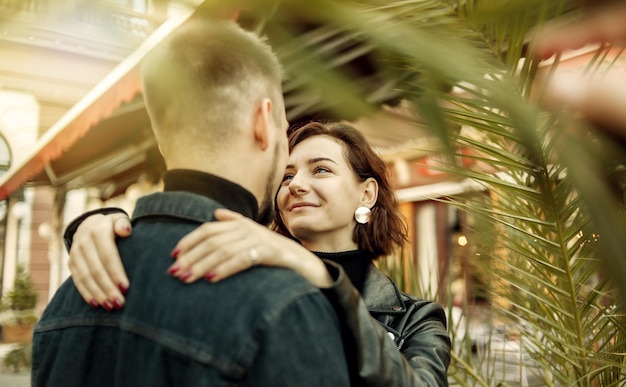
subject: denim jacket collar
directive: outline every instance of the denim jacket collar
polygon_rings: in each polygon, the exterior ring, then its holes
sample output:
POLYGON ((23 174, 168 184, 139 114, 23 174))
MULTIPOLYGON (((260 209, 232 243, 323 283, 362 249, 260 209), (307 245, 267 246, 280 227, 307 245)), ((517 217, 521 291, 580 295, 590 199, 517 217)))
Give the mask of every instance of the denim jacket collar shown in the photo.
POLYGON ((258 214, 258 204, 254 195, 246 189, 235 183, 215 175, 193 170, 176 169, 166 171, 163 177, 165 192, 172 191, 183 191, 209 197, 221 204, 226 208, 239 213, 256 221, 258 214))

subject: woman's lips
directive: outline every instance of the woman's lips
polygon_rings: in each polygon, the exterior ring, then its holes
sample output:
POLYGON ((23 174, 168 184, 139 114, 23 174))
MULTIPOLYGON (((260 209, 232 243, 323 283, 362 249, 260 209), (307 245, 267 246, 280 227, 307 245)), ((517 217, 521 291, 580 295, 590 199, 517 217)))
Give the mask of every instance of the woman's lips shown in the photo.
POLYGON ((298 203, 292 204, 289 208, 290 212, 291 211, 295 209, 306 207, 318 207, 315 204, 306 202, 301 202, 303 203, 298 203))

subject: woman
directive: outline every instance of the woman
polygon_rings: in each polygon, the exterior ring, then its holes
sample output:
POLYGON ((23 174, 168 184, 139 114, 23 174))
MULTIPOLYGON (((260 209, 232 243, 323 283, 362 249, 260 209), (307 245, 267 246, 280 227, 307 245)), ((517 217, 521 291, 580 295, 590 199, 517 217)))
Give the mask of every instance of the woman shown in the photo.
MULTIPOLYGON (((214 283, 257 264, 290 268, 298 272, 322 289, 335 309, 343 326, 343 336, 349 363, 354 374, 353 385, 402 386, 448 386, 446 374, 450 359, 450 343, 443 309, 437 304, 419 299, 399 291, 394 283, 377 269, 371 261, 391 252, 406 241, 406 227, 396 205, 396 200, 386 175, 385 164, 373 151, 359 131, 344 124, 325 124, 313 122, 296 130, 289 135, 290 154, 283 180, 275 199, 277 211, 275 227, 278 232, 298 241, 300 245, 228 210, 218 210, 215 215, 221 221, 203 225, 181 240, 171 255, 178 260, 170 267, 170 274, 190 283, 203 276, 214 283)), ((92 253, 98 250, 106 257, 105 248, 97 247, 84 235, 97 235, 96 229, 81 229, 75 235, 76 250, 89 253, 75 254, 73 274, 81 272, 79 281, 92 283, 82 289, 105 287, 110 295, 113 282, 120 284, 121 289, 127 289, 120 263, 104 263, 92 253), (84 275, 93 270, 95 275, 84 275)), ((80 291, 86 300, 93 300, 92 293, 80 291)), ((96 245, 107 239, 98 237, 96 245)), ((97 219, 98 225, 107 224, 101 219, 97 219)))

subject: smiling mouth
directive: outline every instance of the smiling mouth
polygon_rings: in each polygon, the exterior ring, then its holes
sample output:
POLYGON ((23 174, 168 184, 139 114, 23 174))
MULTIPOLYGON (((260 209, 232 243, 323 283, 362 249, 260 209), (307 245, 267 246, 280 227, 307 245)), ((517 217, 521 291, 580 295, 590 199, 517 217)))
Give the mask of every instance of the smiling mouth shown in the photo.
POLYGON ((309 207, 317 207, 313 204, 309 203, 297 203, 299 204, 295 204, 290 207, 290 211, 296 210, 300 208, 309 207))

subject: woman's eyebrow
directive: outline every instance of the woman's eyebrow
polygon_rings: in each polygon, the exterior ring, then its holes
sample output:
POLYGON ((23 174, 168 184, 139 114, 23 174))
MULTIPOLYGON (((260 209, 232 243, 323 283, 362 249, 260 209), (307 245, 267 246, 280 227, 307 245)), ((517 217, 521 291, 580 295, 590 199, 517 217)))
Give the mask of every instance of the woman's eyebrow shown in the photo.
POLYGON ((328 161, 334 163, 332 164, 337 164, 335 161, 329 158, 323 157, 316 157, 318 158, 313 158, 308 160, 308 164, 312 164, 323 161, 328 161))
MULTIPOLYGON (((332 159, 325 157, 315 157, 317 158, 312 158, 307 161, 308 164, 314 164, 318 162, 324 161, 328 161, 336 165, 338 164, 332 159)), ((285 167, 286 171, 288 169, 295 169, 295 164, 287 164, 285 167)))

